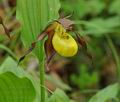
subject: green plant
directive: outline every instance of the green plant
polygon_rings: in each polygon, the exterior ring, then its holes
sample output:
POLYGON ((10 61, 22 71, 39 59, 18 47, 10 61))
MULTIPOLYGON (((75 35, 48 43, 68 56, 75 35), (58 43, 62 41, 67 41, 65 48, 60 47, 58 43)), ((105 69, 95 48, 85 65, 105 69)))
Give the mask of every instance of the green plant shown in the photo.
POLYGON ((8 57, 0 67, 0 84, 1 82, 0 87, 0 102, 17 102, 15 101, 19 102, 23 101, 28 102, 32 102, 36 100, 37 98, 37 94, 38 94, 36 90, 39 88, 35 83, 33 78, 20 67, 17 67, 17 63, 10 57, 8 57))
MULTIPOLYGON (((120 75, 119 44, 120 46, 120 14, 119 10, 120 0, 65 0, 61 0, 61 13, 64 15, 74 12, 71 18, 74 19, 75 25, 77 29, 81 35, 85 36, 87 35, 86 39, 88 40, 88 47, 94 55, 93 63, 94 61, 94 68, 89 72, 88 66, 79 63, 87 62, 88 60, 86 56, 81 52, 75 59, 71 61, 75 66, 68 69, 74 74, 69 73, 65 73, 64 80, 65 78, 65 82, 53 76, 49 77, 49 75, 46 77, 57 85, 64 90, 71 91, 68 95, 74 99, 75 98, 71 96, 75 93, 76 97, 78 96, 78 101, 85 97, 87 100, 89 96, 86 96, 86 92, 91 94, 97 90, 90 89, 94 87, 105 87, 101 81, 98 86, 98 77, 100 78, 102 77, 97 75, 99 74, 101 75, 107 73, 103 78, 108 77, 113 74, 118 75, 115 79, 119 79, 120 75), (72 83, 80 89, 78 93, 70 87, 66 81, 71 76, 72 83), (76 62, 80 68, 77 74, 76 73, 77 68, 75 68, 76 62), (111 67, 114 67, 116 73, 114 73, 114 70, 110 70, 111 67), (110 62, 112 62, 109 69, 109 65, 106 65, 110 62), (113 65, 116 61, 116 66, 113 65), (82 60, 78 59, 82 57, 82 60), (105 71, 103 70, 105 67, 105 71)), ((0 42, 5 42, 4 44, 0 44, 0 49, 5 51, 12 57, 7 57, 6 59, 0 67, 0 102, 61 102, 61 100, 64 102, 75 102, 69 99, 68 97, 62 90, 58 89, 54 92, 46 88, 44 84, 45 76, 45 66, 44 68, 45 60, 45 52, 43 48, 45 41, 40 39, 32 53, 37 57, 38 61, 39 59, 39 64, 40 82, 35 80, 32 76, 22 69, 22 67, 17 66, 17 63, 13 59, 17 60, 15 54, 11 51, 15 51, 14 49, 10 50, 7 46, 5 39, 1 34, 0 37, 0 42), (47 91, 49 91, 52 95, 50 96, 47 91)), ((30 47, 31 51, 31 43, 36 41, 37 37, 46 27, 52 20, 58 19, 59 15, 58 13, 60 6, 59 0, 17 0, 17 18, 21 25, 21 31, 20 29, 21 37, 22 41, 26 48, 30 47)), ((105 88, 101 90, 97 89, 98 93, 91 98, 88 102, 107 102, 112 101, 119 102, 119 99, 117 97, 119 90, 120 84, 116 83, 105 88)), ((54 37, 56 37, 52 43, 55 50, 59 54, 64 56, 69 55, 69 51, 63 48, 63 43, 57 44, 56 43, 60 38, 57 34, 64 33, 62 37, 64 38, 70 37, 67 32, 62 29, 62 33, 60 29, 54 37)), ((12 20, 11 19, 16 9, 16 7, 14 7, 12 12, 9 8, 5 8, 5 12, 8 13, 6 19, 12 20)), ((5 26, 8 26, 6 20, 4 25, 0 17, 0 24, 2 24, 5 30, 7 36, 10 38, 8 29, 5 26)), ((0 7, 3 2, 3 7, 8 0, 0 0, 0 7)), ((0 57, 2 56, 4 60, 4 52, 0 50, 0 57)), ((10 48, 15 45, 16 41, 10 46, 10 48)), ((60 39, 60 42, 64 42, 63 39, 60 39)), ((71 49, 76 51, 72 55, 78 50, 72 48, 71 49)), ((45 39, 49 40, 49 36, 45 39)), ((14 32, 10 35, 13 36, 14 32)), ((64 43, 66 45, 69 43, 64 43)), ((113 78, 109 80, 114 80, 113 78)), ((0 9, 1 12, 1 6, 0 9)))
POLYGON ((117 84, 110 85, 104 89, 100 91, 95 95, 91 98, 89 102, 106 102, 113 99, 116 101, 114 102, 119 102, 117 101, 117 97, 119 90, 119 83, 115 83, 117 84))
MULTIPOLYGON (((19 100, 20 101, 31 102, 35 101, 36 102, 53 102, 60 99, 62 96, 64 100, 65 98, 64 102, 69 102, 69 98, 64 94, 64 92, 59 89, 56 90, 55 93, 52 92, 53 95, 49 98, 45 95, 47 94, 45 89, 47 89, 44 84, 44 79, 45 81, 44 75, 45 77, 44 65, 44 61, 45 57, 43 47, 44 40, 43 42, 37 43, 37 47, 34 49, 34 53, 37 57, 39 61, 40 73, 40 83, 36 83, 32 77, 21 69, 19 68, 17 68, 17 63, 10 58, 6 59, 8 60, 3 63, 6 63, 2 65, 0 73, 1 73, 0 79, 4 78, 5 79, 7 84, 11 84, 9 87, 9 93, 8 95, 5 89, 0 92, 0 94, 6 93, 1 97, 0 98, 1 102, 3 102, 6 100, 10 102, 19 100), (12 83, 13 79, 15 83, 14 88, 15 89, 11 88, 13 83, 12 83), (32 83, 31 85, 30 81, 28 84, 27 81, 28 83, 27 77, 32 83), (27 93, 26 89, 30 91, 27 93), (20 91, 24 93, 25 94, 20 93, 20 91), (10 97, 9 94, 13 94, 10 97), (9 79, 7 78, 8 76, 9 78, 9 79), (20 79, 17 78, 21 77, 20 78, 20 79), (25 85, 25 86, 22 85, 26 84, 25 85), (26 79, 23 78, 25 77, 26 79)), ((58 11, 60 7, 59 1, 53 0, 52 1, 52 2, 47 0, 45 1, 35 0, 37 1, 30 0, 32 1, 24 0, 17 0, 17 18, 20 22, 22 27, 21 30, 21 34, 22 40, 25 46, 28 47, 30 46, 32 42, 36 40, 38 34, 42 32, 42 31, 50 21, 51 21, 58 18, 58 11), (53 8, 57 8, 55 9, 53 11, 53 8), (44 12, 43 10, 44 7, 44 12), (40 11, 40 15, 39 13, 40 11)), ((12 52, 7 48, 1 45, 0 47, 5 50, 7 51, 14 57, 12 52)), ((1 88, 3 88, 7 89, 7 88, 4 84, 5 83, 1 81, 1 88)), ((4 24, 2 22, 2 24, 6 32, 6 28, 4 24)), ((8 32, 7 31, 7 35, 10 39, 10 36, 8 32)))
MULTIPOLYGON (((27 47, 31 46, 31 43, 36 40, 37 37, 42 31, 46 26, 48 23, 49 22, 53 20, 58 18, 59 17, 58 12, 60 5, 59 0, 51 0, 53 1, 47 0, 17 0, 17 18, 20 22, 22 26, 21 33, 21 38, 25 46, 27 47)), ((39 67, 40 73, 40 84, 41 102, 45 102, 45 92, 44 83, 45 77, 44 79, 45 74, 44 67, 44 61, 45 57, 44 53, 43 46, 44 41, 37 43, 37 47, 34 49, 34 53, 37 57, 39 61, 40 69, 39 67)))
POLYGON ((96 72, 90 73, 88 73, 87 68, 87 66, 83 65, 80 66, 79 74, 77 75, 73 74, 71 77, 71 82, 72 80, 73 84, 77 85, 81 90, 83 90, 91 88, 94 84, 98 83, 98 74, 96 72))

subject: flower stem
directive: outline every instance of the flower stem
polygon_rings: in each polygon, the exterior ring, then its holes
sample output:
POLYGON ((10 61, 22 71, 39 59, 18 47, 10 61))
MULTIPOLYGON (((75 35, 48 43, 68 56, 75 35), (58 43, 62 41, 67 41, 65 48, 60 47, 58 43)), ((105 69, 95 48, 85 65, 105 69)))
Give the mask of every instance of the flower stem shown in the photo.
POLYGON ((39 60, 40 66, 40 86, 41 84, 40 89, 41 101, 39 102, 45 102, 45 88, 41 86, 45 86, 45 77, 44 64, 44 58, 42 62, 40 61, 39 60))
POLYGON ((112 52, 114 59, 116 63, 117 69, 118 79, 120 79, 120 62, 118 54, 116 49, 109 35, 106 35, 106 36, 108 43, 109 46, 112 52))

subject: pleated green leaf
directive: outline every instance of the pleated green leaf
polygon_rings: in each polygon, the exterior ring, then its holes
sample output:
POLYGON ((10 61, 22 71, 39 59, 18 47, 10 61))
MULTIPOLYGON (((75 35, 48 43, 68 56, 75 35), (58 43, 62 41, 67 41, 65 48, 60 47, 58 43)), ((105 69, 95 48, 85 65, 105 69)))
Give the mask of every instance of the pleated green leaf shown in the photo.
POLYGON ((9 56, 1 66, 0 69, 0 102, 34 102, 36 98, 36 93, 37 93, 35 89, 36 85, 35 85, 34 81, 30 75, 25 72, 22 68, 18 67, 17 68, 17 63, 11 58, 9 56))
MULTIPOLYGON (((51 21, 58 18, 59 17, 58 13, 60 6, 59 0, 17 0, 17 18, 20 22, 22 27, 21 32, 21 37, 23 42, 26 47, 29 47, 33 41, 35 41, 37 37, 37 35, 41 33, 48 24, 51 21)), ((34 51, 36 56, 42 59, 44 54, 43 51, 43 44, 41 41, 40 43, 36 48, 34 51)))

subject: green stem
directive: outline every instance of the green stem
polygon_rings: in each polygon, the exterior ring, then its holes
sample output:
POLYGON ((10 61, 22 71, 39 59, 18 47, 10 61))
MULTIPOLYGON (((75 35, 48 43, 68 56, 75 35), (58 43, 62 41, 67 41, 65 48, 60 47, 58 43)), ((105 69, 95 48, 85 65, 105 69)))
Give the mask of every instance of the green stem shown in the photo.
MULTIPOLYGON (((106 35, 107 40, 113 54, 113 56, 116 62, 117 67, 118 81, 120 80, 120 62, 118 54, 116 49, 112 41, 112 40, 109 35, 106 35)), ((120 98, 117 99, 116 97, 116 102, 120 102, 119 101, 120 98)), ((120 94, 119 95, 120 97, 120 94)))
POLYGON ((111 50, 113 54, 113 56, 116 62, 117 67, 118 79, 120 79, 120 64, 119 57, 117 53, 116 49, 109 35, 106 35, 107 40, 111 50))
POLYGON ((45 86, 45 76, 44 63, 44 58, 42 62, 40 61, 39 60, 40 66, 40 89, 41 101, 39 102, 45 102, 45 88, 42 86, 45 86))

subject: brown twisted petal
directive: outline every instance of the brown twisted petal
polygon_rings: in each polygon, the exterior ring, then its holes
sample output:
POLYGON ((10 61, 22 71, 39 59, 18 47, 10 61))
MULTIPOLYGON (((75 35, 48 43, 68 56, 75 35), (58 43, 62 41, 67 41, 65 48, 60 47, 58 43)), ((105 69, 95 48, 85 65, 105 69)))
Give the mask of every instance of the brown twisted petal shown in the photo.
POLYGON ((75 32, 77 39, 78 44, 79 44, 83 47, 84 47, 85 50, 87 50, 87 44, 84 38, 81 36, 80 35, 78 32, 75 32))
POLYGON ((87 44, 83 37, 81 36, 80 35, 78 32, 75 32, 77 39, 78 44, 82 47, 85 52, 87 56, 92 62, 92 66, 94 67, 93 60, 93 54, 92 56, 90 52, 88 52, 87 44))
POLYGON ((32 52, 36 45, 36 43, 42 40, 48 35, 48 40, 46 41, 44 47, 45 45, 45 51, 47 59, 47 63, 51 62, 49 60, 52 58, 50 57, 52 54, 52 50, 53 52, 52 46, 52 42, 51 44, 52 40, 52 37, 54 33, 54 30, 56 26, 56 23, 54 23, 49 25, 48 25, 43 32, 38 35, 37 40, 32 43, 31 42, 31 46, 21 58, 19 59, 18 64, 19 66, 19 63, 23 60, 25 59, 23 58, 27 57, 25 56, 32 52))
POLYGON ((44 31, 41 35, 40 33, 40 35, 37 40, 38 41, 35 41, 31 43, 31 47, 29 47, 29 48, 23 56, 21 57, 20 58, 18 62, 18 66, 20 62, 23 61, 26 56, 27 55, 32 52, 35 47, 36 47, 36 43, 41 40, 43 40, 46 34, 45 33, 44 31))

